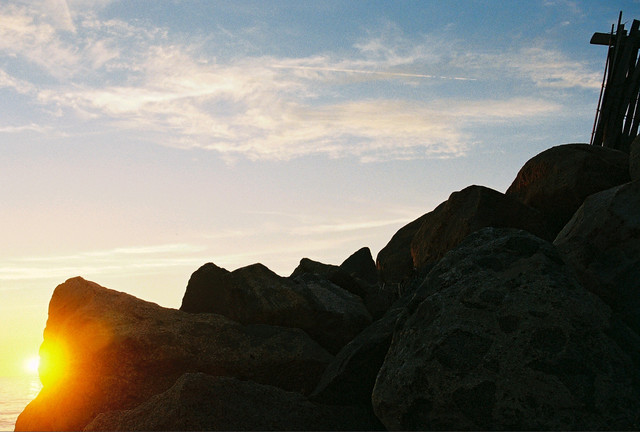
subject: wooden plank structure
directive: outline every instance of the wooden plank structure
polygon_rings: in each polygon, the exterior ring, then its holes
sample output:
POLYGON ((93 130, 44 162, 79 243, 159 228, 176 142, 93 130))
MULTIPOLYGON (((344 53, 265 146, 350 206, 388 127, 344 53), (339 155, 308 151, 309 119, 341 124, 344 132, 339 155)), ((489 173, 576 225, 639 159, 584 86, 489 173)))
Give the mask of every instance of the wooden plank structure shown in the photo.
POLYGON ((590 44, 609 46, 602 85, 591 138, 591 144, 614 148, 628 153, 631 141, 638 135, 638 128, 640 124, 640 67, 638 56, 640 45, 640 21, 634 19, 628 33, 622 21, 622 12, 620 12, 616 31, 613 26, 610 33, 595 33, 591 39, 590 44))

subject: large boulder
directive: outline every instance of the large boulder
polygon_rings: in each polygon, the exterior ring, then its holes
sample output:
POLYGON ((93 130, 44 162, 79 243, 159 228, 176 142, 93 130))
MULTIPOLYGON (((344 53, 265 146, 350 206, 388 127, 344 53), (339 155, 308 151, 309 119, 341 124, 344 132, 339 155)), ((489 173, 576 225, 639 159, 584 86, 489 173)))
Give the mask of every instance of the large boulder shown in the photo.
POLYGON ((377 271, 368 248, 363 248, 348 258, 342 265, 338 266, 322 263, 305 258, 301 260, 298 266, 289 277, 294 280, 303 281, 310 275, 314 275, 338 286, 356 295, 361 298, 367 310, 373 319, 378 319, 385 313, 396 298, 395 292, 380 285, 377 280, 377 271))
POLYGON ((374 320, 381 318, 387 311, 397 298, 397 291, 391 287, 383 285, 379 280, 378 270, 368 247, 363 247, 347 258, 340 266, 340 268, 350 274, 358 283, 364 287, 365 293, 363 298, 365 305, 372 316, 374 320))
POLYGON ((411 243, 415 235, 422 225, 425 219, 427 219, 429 214, 425 214, 399 229, 392 237, 385 247, 379 251, 376 260, 376 267, 379 273, 380 280, 385 286, 389 285, 398 287, 410 277, 414 271, 413 260, 411 253, 411 243))
POLYGON ((181 310, 194 313, 216 313, 245 324, 265 324, 302 329, 329 351, 334 353, 351 340, 363 329, 371 323, 372 319, 361 298, 323 278, 308 274, 303 277, 289 278, 281 277, 259 263, 230 272, 209 262, 196 271, 190 278, 182 303, 181 310))
POLYGON ((504 194, 483 186, 472 185, 460 191, 452 193, 448 199, 433 210, 400 229, 380 252, 377 259, 377 265, 383 279, 387 283, 396 284, 400 289, 418 272, 433 266, 448 251, 454 247, 469 234, 483 227, 509 227, 527 230, 545 239, 553 240, 539 212, 504 194))
POLYGON ((411 242, 411 253, 413 260, 413 266, 418 269, 435 264, 450 250, 459 244, 465 237, 473 232, 485 227, 503 227, 523 229, 543 238, 552 240, 545 227, 544 222, 539 212, 504 194, 486 187, 473 185, 462 190, 451 194, 447 201, 430 213, 414 236, 411 242))
POLYGON ((341 269, 345 271, 353 277, 370 285, 374 285, 378 283, 378 273, 370 249, 367 247, 363 247, 347 258, 340 266, 341 269))
POLYGON ((554 238, 569 220, 588 195, 611 188, 629 181, 629 157, 625 153, 606 147, 583 144, 567 144, 554 147, 542 152, 525 163, 508 189, 506 195, 519 199, 524 203, 541 211, 554 238))
POLYGON ((43 389, 18 418, 15 430, 80 430, 100 412, 133 408, 153 395, 166 390, 185 372, 201 372, 218 376, 232 376, 303 393, 312 391, 332 357, 302 330, 262 325, 242 325, 217 314, 191 314, 145 302, 127 294, 107 289, 81 278, 73 278, 56 287, 50 302, 48 319, 40 352, 43 389))
POLYGON ((640 179, 590 196, 558 235, 554 243, 566 259, 576 271, 579 279, 586 288, 600 296, 633 329, 640 335, 640 179))
POLYGON ((142 431, 151 430, 167 431, 208 430, 265 430, 374 430, 378 425, 370 419, 363 410, 351 407, 324 406, 313 404, 300 394, 287 391, 274 387, 228 377, 215 377, 199 373, 195 374, 190 373, 182 376, 170 389, 153 397, 136 408, 131 410, 109 412, 98 415, 84 430, 142 431))
POLYGON ((612 324, 612 313, 608 306, 580 285, 552 245, 524 231, 509 229, 485 228, 471 235, 456 248, 448 253, 431 271, 398 321, 389 350, 377 378, 372 397, 375 413, 388 429, 447 430, 527 430, 570 430, 635 429, 639 428, 640 396, 637 366, 623 349, 620 341, 614 341, 608 334, 612 324))

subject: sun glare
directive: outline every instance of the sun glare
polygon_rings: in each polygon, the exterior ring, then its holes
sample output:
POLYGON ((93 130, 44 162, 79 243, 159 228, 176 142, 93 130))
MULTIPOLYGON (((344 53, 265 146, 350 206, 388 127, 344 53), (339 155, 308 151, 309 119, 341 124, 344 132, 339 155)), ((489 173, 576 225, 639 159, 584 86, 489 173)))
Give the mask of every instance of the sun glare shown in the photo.
POLYGON ((39 365, 40 363, 40 357, 36 355, 30 357, 25 360, 23 366, 25 371, 30 374, 38 374, 39 365))

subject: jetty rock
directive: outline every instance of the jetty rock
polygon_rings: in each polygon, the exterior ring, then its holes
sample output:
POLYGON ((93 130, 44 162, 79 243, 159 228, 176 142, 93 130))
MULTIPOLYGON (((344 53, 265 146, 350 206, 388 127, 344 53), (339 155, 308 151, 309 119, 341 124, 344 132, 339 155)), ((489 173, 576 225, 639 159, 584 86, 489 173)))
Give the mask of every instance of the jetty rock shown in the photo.
POLYGON ((199 430, 255 430, 259 431, 276 430, 307 430, 311 431, 342 430, 374 430, 382 428, 380 424, 360 410, 352 407, 324 406, 311 403, 302 395, 275 387, 229 377, 215 377, 199 373, 189 373, 180 377, 170 389, 153 397, 134 409, 99 414, 84 430, 88 431, 106 430, 111 431, 153 430, 166 431, 199 430))
MULTIPOLYGON (((280 276, 259 263, 230 272, 209 262, 192 274, 187 287, 180 310, 195 313, 216 313, 245 324, 263 324, 302 329, 327 350, 334 354, 371 323, 372 319, 361 298, 327 279, 308 272, 301 272, 289 278, 280 276)), ((346 272, 336 273, 342 282, 348 279, 351 283, 357 284, 346 272)))
POLYGON ((161 307, 126 294, 108 289, 80 278, 73 278, 58 286, 52 296, 40 354, 44 365, 41 369, 42 390, 20 415, 15 430, 81 430, 101 412, 132 409, 152 396, 167 390, 186 372, 200 372, 215 376, 230 376, 305 394, 314 389, 332 356, 300 329, 258 325, 243 325, 217 314, 194 314, 161 307))
POLYGON ((408 304, 405 312, 397 321, 390 346, 376 380, 372 396, 374 412, 389 430, 576 430, 633 429, 639 427, 640 393, 637 364, 622 347, 637 340, 617 340, 609 335, 615 320, 609 307, 580 284, 552 244, 521 230, 485 228, 471 235, 442 259, 431 271, 408 304))
POLYGON ((553 147, 538 154, 525 163, 508 189, 506 195, 519 199, 524 203, 541 211, 554 238, 586 199, 590 195, 630 181, 629 168, 629 154, 606 147, 583 144, 566 144, 553 147))
POLYGON ((640 179, 632 182, 589 196, 553 242, 567 261, 574 269, 583 285, 601 298, 636 332, 640 335, 640 179))
POLYGON ((401 229, 378 254, 377 261, 383 280, 388 283, 400 283, 406 281, 414 272, 434 265, 450 250, 462 241, 466 236, 483 227, 506 227, 523 229, 550 240, 554 239, 546 228, 541 214, 536 210, 511 197, 484 186, 473 185, 451 194, 449 198, 434 209, 401 229))

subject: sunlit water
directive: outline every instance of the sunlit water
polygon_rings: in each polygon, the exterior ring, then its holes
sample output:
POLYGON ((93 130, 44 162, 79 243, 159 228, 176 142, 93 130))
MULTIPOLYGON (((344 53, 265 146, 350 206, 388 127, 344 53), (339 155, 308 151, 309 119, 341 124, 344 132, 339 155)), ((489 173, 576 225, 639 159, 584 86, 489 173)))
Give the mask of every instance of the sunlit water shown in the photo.
POLYGON ((39 378, 35 376, 15 377, 0 377, 0 431, 13 431, 18 416, 29 402, 34 399, 42 387, 39 378))

